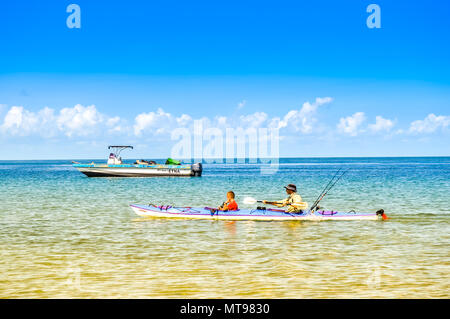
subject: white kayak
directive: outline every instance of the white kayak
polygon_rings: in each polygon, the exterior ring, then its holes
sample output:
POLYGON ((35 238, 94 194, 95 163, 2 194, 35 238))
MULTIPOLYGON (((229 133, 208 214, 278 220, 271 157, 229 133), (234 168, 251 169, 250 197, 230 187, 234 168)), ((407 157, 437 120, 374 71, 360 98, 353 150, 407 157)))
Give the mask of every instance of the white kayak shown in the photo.
POLYGON ((279 209, 240 209, 236 211, 217 211, 216 209, 208 207, 177 207, 165 205, 160 206, 151 204, 145 205, 131 204, 130 206, 137 215, 144 217, 171 218, 196 219, 227 220, 248 220, 271 221, 313 220, 311 221, 332 220, 383 220, 387 218, 383 210, 380 210, 375 213, 343 212, 319 210, 313 212, 309 211, 304 211, 301 213, 289 213, 279 209))

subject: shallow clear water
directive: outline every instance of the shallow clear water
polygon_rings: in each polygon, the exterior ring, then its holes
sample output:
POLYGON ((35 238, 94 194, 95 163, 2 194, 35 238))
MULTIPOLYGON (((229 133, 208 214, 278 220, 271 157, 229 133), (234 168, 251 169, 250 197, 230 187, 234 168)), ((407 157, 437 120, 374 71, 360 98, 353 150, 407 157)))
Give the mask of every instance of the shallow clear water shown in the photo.
POLYGON ((205 164, 202 178, 87 178, 72 167, 69 161, 0 161, 0 298, 26 297, 56 298, 61 297, 146 297, 186 297, 219 298, 223 297, 322 298, 348 297, 353 298, 425 298, 434 297, 449 298, 450 256, 449 252, 450 208, 450 158, 354 158, 350 159, 283 159, 275 175, 260 175, 260 166, 248 164, 205 164), (224 200, 226 191, 233 189, 242 208, 245 195, 270 200, 286 197, 282 186, 295 182, 303 199, 312 202, 339 167, 350 168, 349 172, 323 201, 323 207, 338 210, 375 211, 383 207, 391 219, 383 221, 271 222, 143 219, 135 215, 127 205, 131 203, 155 203, 194 206, 219 205, 224 200))

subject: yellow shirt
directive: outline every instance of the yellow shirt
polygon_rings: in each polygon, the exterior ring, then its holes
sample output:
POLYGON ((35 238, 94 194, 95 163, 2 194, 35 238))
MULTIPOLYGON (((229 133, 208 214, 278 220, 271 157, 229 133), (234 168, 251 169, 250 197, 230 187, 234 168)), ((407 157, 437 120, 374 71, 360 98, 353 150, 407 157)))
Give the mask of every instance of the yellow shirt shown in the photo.
POLYGON ((294 193, 290 194, 286 199, 279 201, 277 201, 279 207, 288 206, 287 211, 288 212, 300 212, 300 211, 308 208, 308 204, 307 203, 302 201, 302 199, 300 195, 294 192, 294 193))

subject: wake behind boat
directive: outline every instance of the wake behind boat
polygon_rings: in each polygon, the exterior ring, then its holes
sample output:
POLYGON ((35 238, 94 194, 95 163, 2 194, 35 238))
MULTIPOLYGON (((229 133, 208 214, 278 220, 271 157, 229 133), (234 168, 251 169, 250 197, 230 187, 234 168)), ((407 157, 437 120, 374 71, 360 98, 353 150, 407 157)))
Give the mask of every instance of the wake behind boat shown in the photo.
POLYGON ((312 221, 333 220, 382 220, 387 218, 383 210, 373 213, 342 212, 321 210, 313 211, 308 210, 301 213, 289 213, 279 209, 240 209, 236 211, 222 211, 208 207, 183 207, 149 205, 143 205, 131 204, 130 207, 137 215, 144 217, 176 218, 189 219, 231 220, 277 221, 308 220, 312 221))
POLYGON ((88 177, 145 177, 168 176, 202 176, 202 163, 188 164, 182 164, 179 162, 168 158, 165 164, 159 164, 153 161, 149 161, 139 160, 134 163, 123 163, 120 155, 121 151, 128 148, 133 149, 133 146, 118 146, 112 145, 107 148, 113 150, 110 155, 106 164, 97 164, 93 162, 88 164, 73 162, 73 166, 88 177))

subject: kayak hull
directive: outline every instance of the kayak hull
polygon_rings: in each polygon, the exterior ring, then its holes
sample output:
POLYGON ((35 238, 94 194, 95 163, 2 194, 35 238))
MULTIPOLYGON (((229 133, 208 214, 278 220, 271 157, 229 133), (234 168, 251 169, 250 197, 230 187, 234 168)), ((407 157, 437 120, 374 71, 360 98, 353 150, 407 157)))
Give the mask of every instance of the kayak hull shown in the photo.
POLYGON ((375 213, 363 213, 324 211, 317 211, 313 213, 307 211, 300 214, 292 213, 288 213, 278 209, 268 209, 264 210, 250 209, 244 209, 236 211, 226 212, 222 211, 214 212, 209 207, 179 207, 165 206, 143 205, 131 204, 130 207, 137 215, 144 217, 169 218, 194 219, 227 220, 249 220, 272 221, 279 221, 308 220, 314 221, 331 220, 381 220, 383 217, 375 213))

